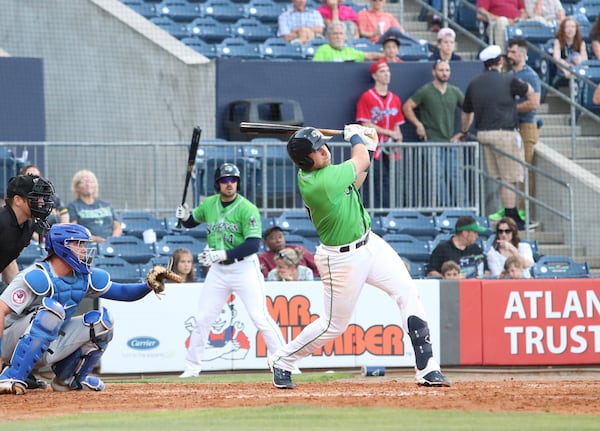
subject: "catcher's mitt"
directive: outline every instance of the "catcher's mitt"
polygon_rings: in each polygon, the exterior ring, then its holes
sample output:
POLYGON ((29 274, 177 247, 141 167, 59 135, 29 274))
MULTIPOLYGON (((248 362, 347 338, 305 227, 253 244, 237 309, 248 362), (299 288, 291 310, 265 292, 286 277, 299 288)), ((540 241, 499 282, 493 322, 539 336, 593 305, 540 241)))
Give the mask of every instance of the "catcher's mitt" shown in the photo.
POLYGON ((164 280, 166 279, 173 282, 179 283, 183 282, 183 278, 179 275, 162 266, 154 266, 148 273, 146 280, 148 286, 154 293, 158 295, 162 293, 165 289, 164 280))

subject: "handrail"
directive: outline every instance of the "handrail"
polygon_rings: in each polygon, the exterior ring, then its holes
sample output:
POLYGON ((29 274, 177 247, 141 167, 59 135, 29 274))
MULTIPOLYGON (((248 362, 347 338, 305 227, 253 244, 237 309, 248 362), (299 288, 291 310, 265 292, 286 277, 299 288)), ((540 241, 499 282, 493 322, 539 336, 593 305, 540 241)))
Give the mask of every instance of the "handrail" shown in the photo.
MULTIPOLYGON (((525 210, 526 220, 530 220, 530 201, 569 222, 570 226, 570 238, 569 243, 571 258, 575 258, 575 234, 574 211, 574 202, 573 191, 571 185, 551 175, 537 167, 519 159, 503 151, 490 144, 487 148, 522 165, 525 169, 524 182, 524 192, 503 181, 491 176, 482 170, 480 172, 481 175, 514 192, 519 196, 525 198, 525 210), (567 214, 550 206, 537 198, 529 195, 529 182, 528 178, 529 170, 531 170, 537 174, 542 176, 567 189, 569 197, 569 213, 567 214)), ((527 222, 526 225, 526 239, 530 240, 530 230, 527 222)))

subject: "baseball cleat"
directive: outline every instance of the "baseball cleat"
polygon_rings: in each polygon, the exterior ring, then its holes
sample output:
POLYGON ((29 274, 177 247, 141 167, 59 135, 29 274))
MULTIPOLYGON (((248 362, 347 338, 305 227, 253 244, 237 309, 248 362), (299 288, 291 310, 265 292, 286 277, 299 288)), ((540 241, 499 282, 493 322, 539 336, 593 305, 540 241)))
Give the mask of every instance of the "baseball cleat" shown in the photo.
POLYGON ((48 385, 46 381, 38 379, 32 374, 30 374, 25 380, 26 385, 27 389, 45 389, 48 385))
POLYGON ((182 374, 179 375, 179 378, 187 378, 198 377, 200 373, 201 372, 189 369, 185 369, 182 374))
POLYGON ((451 385, 450 383, 440 371, 435 370, 430 372, 421 378, 417 378, 417 384, 421 386, 432 387, 442 387, 440 386, 450 387, 451 385))
POLYGON ((8 394, 21 395, 25 393, 27 386, 25 382, 19 380, 9 379, 0 380, 0 394, 8 394))
POLYGON ((293 389, 297 386, 293 382, 291 376, 291 372, 283 369, 272 366, 273 376, 273 383, 274 387, 281 389, 293 389))

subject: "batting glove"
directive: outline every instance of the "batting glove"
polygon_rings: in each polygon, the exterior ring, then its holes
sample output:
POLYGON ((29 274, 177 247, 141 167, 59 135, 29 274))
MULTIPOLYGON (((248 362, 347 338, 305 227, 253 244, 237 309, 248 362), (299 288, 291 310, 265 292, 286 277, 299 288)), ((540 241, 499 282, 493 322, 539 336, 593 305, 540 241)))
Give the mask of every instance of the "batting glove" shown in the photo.
POLYGON ((358 135, 362 141, 369 151, 375 151, 377 147, 378 141, 378 137, 376 132, 374 128, 367 127, 356 124, 350 124, 345 126, 344 131, 344 140, 349 141, 353 135, 358 135))
POLYGON ((352 136, 357 135, 361 136, 360 135, 362 127, 363 126, 361 126, 357 124, 349 124, 344 127, 344 140, 348 142, 349 142, 352 136))
POLYGON ((178 206, 175 212, 175 217, 184 221, 189 219, 190 215, 190 213, 189 208, 187 204, 183 204, 178 206))
POLYGON ((198 255, 198 259, 199 263, 203 266, 208 267, 215 263, 221 262, 227 260, 227 255, 225 250, 217 250, 207 249, 198 255))

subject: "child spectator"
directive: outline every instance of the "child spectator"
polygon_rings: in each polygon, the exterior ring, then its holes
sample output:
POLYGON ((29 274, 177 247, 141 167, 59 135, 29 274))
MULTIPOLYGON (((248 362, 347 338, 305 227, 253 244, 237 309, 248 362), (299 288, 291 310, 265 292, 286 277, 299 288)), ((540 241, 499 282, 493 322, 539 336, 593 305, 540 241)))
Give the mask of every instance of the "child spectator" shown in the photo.
POLYGON ((511 256, 506 259, 504 266, 504 271, 500 274, 499 278, 506 279, 523 279, 523 274, 524 268, 522 260, 517 256, 511 256))
POLYGON ((267 281, 312 281, 314 278, 312 271, 307 267, 299 264, 303 254, 301 250, 292 248, 284 248, 275 255, 275 263, 276 267, 270 271, 267 277, 267 281))
POLYGON ((171 270, 184 278, 184 282, 192 282, 196 281, 196 278, 194 264, 194 258, 190 250, 185 248, 179 248, 174 251, 172 255, 171 270))
POLYGON ((445 279, 457 280, 465 277, 461 273, 460 267, 455 261, 449 260, 442 264, 441 271, 442 278, 445 279))

